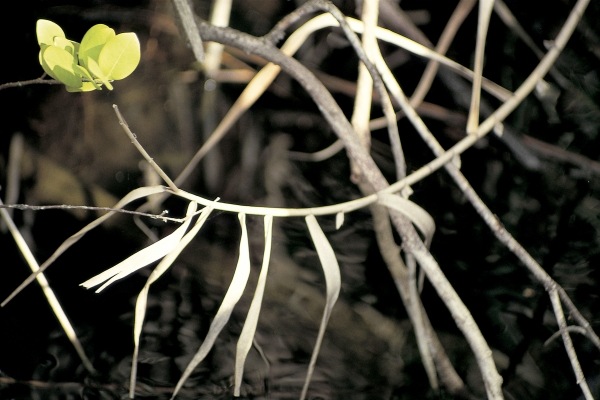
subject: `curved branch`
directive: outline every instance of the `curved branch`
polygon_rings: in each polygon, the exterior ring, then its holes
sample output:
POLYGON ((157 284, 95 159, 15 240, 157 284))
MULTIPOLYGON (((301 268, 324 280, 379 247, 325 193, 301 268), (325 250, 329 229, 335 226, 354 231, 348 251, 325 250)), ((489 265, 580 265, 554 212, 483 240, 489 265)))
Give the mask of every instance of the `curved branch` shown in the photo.
MULTIPOLYGON (((373 160, 362 146, 355 134, 351 125, 331 95, 322 84, 309 70, 296 60, 284 55, 267 40, 259 39, 233 29, 216 27, 199 20, 198 22, 200 33, 204 40, 217 42, 239 48, 245 51, 262 57, 278 65, 301 84, 315 102, 334 131, 343 142, 350 158, 361 173, 360 189, 367 193, 382 190, 388 187, 387 182, 373 160)), ((392 221, 403 242, 403 249, 414 256, 427 274, 438 294, 448 308, 475 355, 481 371, 489 399, 502 399, 501 378, 494 364, 489 347, 467 308, 461 300, 422 241, 415 229, 407 218, 397 213, 391 213, 392 221)))

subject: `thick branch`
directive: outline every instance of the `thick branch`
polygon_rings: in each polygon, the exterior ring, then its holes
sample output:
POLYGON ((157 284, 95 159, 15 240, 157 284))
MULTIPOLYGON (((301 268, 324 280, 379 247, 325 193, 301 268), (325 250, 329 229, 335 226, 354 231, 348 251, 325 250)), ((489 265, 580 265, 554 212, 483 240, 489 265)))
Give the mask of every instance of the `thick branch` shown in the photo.
MULTIPOLYGON (((298 81, 311 96, 336 134, 343 141, 350 159, 361 172, 364 183, 368 183, 369 190, 380 191, 389 185, 371 157, 361 145, 351 125, 331 95, 312 73, 296 60, 285 55, 266 40, 256 38, 230 28, 223 28, 212 26, 199 20, 200 33, 204 40, 217 42, 242 49, 247 52, 260 56, 276 64, 298 81)), ((489 399, 502 399, 501 384, 502 380, 496 369, 491 356, 491 351, 470 313, 442 272, 439 266, 422 241, 415 229, 406 217, 393 212, 392 221, 403 241, 403 249, 414 256, 426 273, 440 297, 447 306, 459 328, 470 345, 478 361, 485 383, 489 399)))

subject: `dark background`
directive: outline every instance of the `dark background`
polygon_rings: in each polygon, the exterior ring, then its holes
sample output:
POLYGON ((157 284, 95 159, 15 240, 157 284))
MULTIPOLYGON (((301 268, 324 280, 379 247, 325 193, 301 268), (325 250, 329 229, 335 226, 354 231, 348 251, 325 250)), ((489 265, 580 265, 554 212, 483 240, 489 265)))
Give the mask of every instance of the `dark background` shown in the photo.
MULTIPOLYGON (((119 31, 136 31, 142 44, 142 63, 132 76, 115 84, 115 90, 71 95, 57 85, 34 85, 0 90, 0 186, 6 187, 10 141, 20 132, 28 148, 21 177, 20 204, 82 204, 75 193, 83 192, 86 205, 94 204, 94 190, 102 190, 112 202, 145 182, 139 164, 141 158, 121 130, 110 105, 117 103, 142 144, 173 178, 204 139, 210 123, 201 112, 204 80, 180 34, 169 3, 164 1, 25 1, 15 3, 1 25, 4 55, 0 83, 30 80, 42 76, 34 27, 40 17, 60 24, 69 38, 78 41, 92 24, 105 23, 119 31), (63 186, 51 166, 77 182, 76 188, 63 186), (181 111, 188 112, 187 126, 181 124, 181 111)), ((599 329, 600 193, 599 167, 600 143, 598 6, 593 1, 556 67, 568 82, 567 88, 548 78, 560 92, 554 113, 547 113, 540 101, 531 95, 506 121, 529 158, 521 159, 505 141, 491 135, 462 156, 462 171, 485 202, 521 244, 562 285, 594 329, 599 329), (553 146, 547 154, 530 137, 553 146)), ((132 346, 133 305, 149 272, 143 270, 97 295, 78 284, 111 266, 149 243, 127 216, 95 230, 66 252, 46 274, 98 372, 85 371, 35 283, 0 310, 0 399, 122 398, 127 392, 132 346)), ((412 199, 430 213, 437 223, 432 252, 475 318, 496 354, 508 399, 577 399, 580 393, 560 339, 544 344, 557 328, 544 290, 510 252, 499 244, 443 170, 415 185, 412 199)), ((451 399, 451 394, 429 389, 406 314, 374 241, 366 210, 347 215, 343 229, 335 231, 332 217, 319 220, 337 252, 342 270, 343 292, 330 323, 309 398, 406 399, 451 399)), ((232 130, 184 188, 205 197, 246 204, 304 207, 331 204, 361 196, 349 180, 349 167, 343 151, 320 164, 296 160, 274 163, 273 157, 289 159, 287 151, 313 152, 336 140, 315 105, 297 84, 283 74, 232 130), (275 205, 266 186, 273 182, 282 196, 275 205)), ((140 359, 138 397, 168 399, 187 361, 199 346, 218 307, 235 266, 239 234, 236 216, 223 213, 211 218, 197 240, 151 291, 140 359)), ((274 242, 281 253, 275 258, 257 338, 272 364, 269 373, 254 349, 246 369, 244 395, 248 398, 298 398, 316 335, 324 291, 322 274, 302 220, 281 220, 274 242)), ((179 398, 231 398, 235 345, 244 320, 249 297, 245 296, 209 357, 197 369, 179 398)), ((494 15, 488 37, 485 76, 514 91, 539 61, 494 15)), ((39 263, 47 259, 64 240, 94 218, 94 214, 54 211, 14 212, 15 223, 23 230, 39 263)), ((339 33, 318 32, 296 56, 312 69, 353 82, 356 78, 356 58, 339 33)), ((471 354, 443 304, 426 283, 422 300, 456 367, 474 395, 484 397, 471 354)), ((556 35, 573 1, 505 2, 540 48, 556 35)), ((436 80, 426 101, 451 111, 453 118, 424 118, 443 146, 448 147, 462 138, 469 92, 457 92, 442 78, 436 80)), ((297 5, 291 1, 235 1, 231 26, 260 36, 297 5)), ((8 232, 0 234, 0 297, 5 298, 30 272, 8 232)), ((456 2, 402 1, 403 10, 424 13, 430 18, 418 27, 435 43, 456 2)), ((409 95, 425 65, 421 59, 382 45, 383 53, 395 60, 394 72, 409 95)), ((399 121, 409 172, 433 158, 407 121, 399 121)), ((598 349, 580 335, 572 336, 593 393, 599 397, 598 349)), ((450 48, 449 56, 467 66, 472 62, 476 19, 473 11, 450 48)), ((221 83, 208 108, 217 122, 245 87, 241 83, 221 83)), ((393 180, 392 160, 385 130, 373 131, 372 155, 389 179, 393 180)), ((260 219, 248 217, 253 238, 254 280, 260 263, 260 219)), ((262 63, 233 49, 225 62, 243 62, 256 70, 262 63)), ((353 96, 332 89, 337 102, 351 116, 353 96)), ((164 204, 174 216, 186 209, 184 203, 171 198, 164 204)), ((169 233, 173 226, 147 221, 159 237, 169 233)), ((357 16, 355 3, 335 2, 347 15, 357 16)), ((209 3, 193 2, 197 13, 206 19, 209 3)), ((498 101, 483 96, 494 107, 498 101)))

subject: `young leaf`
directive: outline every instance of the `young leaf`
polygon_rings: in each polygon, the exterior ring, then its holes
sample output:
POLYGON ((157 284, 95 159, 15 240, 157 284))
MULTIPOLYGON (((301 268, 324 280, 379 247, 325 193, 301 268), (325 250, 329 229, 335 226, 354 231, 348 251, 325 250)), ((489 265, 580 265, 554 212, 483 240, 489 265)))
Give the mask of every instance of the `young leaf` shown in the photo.
POLYGON ((108 79, 115 80, 120 80, 130 75, 138 65, 141 58, 140 43, 135 33, 122 33, 109 40, 104 46, 101 51, 98 60, 98 64, 108 79))
POLYGON ((88 82, 82 82, 82 86, 80 87, 73 87, 65 86, 67 92, 75 93, 82 92, 87 92, 95 90, 101 90, 101 88, 99 88, 95 87, 92 83, 88 82))
POLYGON ((53 22, 45 19, 39 19, 36 24, 36 32, 38 43, 41 47, 42 44, 49 45, 53 45, 55 37, 60 37, 64 38, 65 36, 64 32, 60 26, 53 22))
POLYGON ((77 73, 75 71, 76 64, 73 55, 66 50, 55 46, 46 46, 40 53, 41 64, 45 72, 52 77, 69 87, 78 88, 82 86, 82 81, 81 76, 77 73))
POLYGON ((54 46, 65 50, 71 54, 71 55, 75 56, 76 52, 76 42, 74 42, 70 40, 63 37, 55 37, 54 42, 54 46))
POLYGON ((95 60, 91 58, 88 58, 88 70, 95 78, 99 80, 105 85, 106 85, 107 89, 111 90, 114 88, 113 87, 108 78, 95 60))
POLYGON ((140 43, 135 33, 124 33, 117 35, 113 29, 103 24, 98 24, 89 29, 84 36, 81 44, 67 39, 61 27, 52 21, 42 19, 37 21, 36 28, 37 37, 40 48, 39 61, 45 72, 53 78, 65 84, 68 92, 78 92, 96 90, 100 90, 103 83, 109 90, 113 89, 111 81, 125 78, 133 72, 139 63, 141 58, 140 43), (64 54, 69 53, 70 58, 64 54), (54 49, 48 51, 49 47, 54 49))
POLYGON ((98 61, 100 53, 106 43, 116 36, 113 29, 103 24, 95 25, 87 31, 82 40, 79 49, 79 61, 82 65, 87 67, 89 58, 98 61))
POLYGON ((83 91, 82 92, 94 90, 101 90, 101 85, 97 83, 88 70, 84 67, 77 65, 76 68, 77 72, 81 75, 83 80, 83 84, 79 91, 83 91))

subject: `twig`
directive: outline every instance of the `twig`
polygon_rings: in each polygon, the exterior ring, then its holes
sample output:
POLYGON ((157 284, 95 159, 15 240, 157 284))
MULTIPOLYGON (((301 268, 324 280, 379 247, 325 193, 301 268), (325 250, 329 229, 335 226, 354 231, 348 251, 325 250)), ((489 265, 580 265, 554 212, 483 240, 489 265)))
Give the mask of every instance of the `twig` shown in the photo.
MULTIPOLYGON (((589 339, 597 346, 600 342, 599 338, 591 328, 589 324, 578 311, 568 296, 531 256, 502 225, 477 194, 460 171, 455 165, 449 163, 444 166, 458 186, 482 218, 488 225, 498 240, 502 243, 521 260, 526 267, 532 272, 538 281, 543 283, 551 295, 550 288, 554 288, 573 316, 586 331, 589 339)), ((402 106, 405 113, 433 151, 439 157, 444 156, 444 151, 416 113, 410 106, 400 87, 393 87, 391 92, 402 106)), ((557 37, 557 47, 564 46, 569 35, 573 31, 578 17, 580 18, 583 11, 582 6, 586 4, 586 0, 581 0, 574 8, 563 28, 557 37)), ((523 98, 526 94, 524 87, 533 90, 532 82, 544 76, 537 68, 534 72, 517 91, 519 98, 523 98)), ((551 65, 548 60, 558 56, 559 51, 550 51, 540 64, 547 68, 551 65)), ((486 124, 490 124, 491 119, 489 117, 486 124)), ((393 83, 390 79, 385 83, 393 83)), ((384 79, 386 75, 384 71, 384 79)), ((479 130, 483 127, 483 123, 479 130)))
MULTIPOLYGON (((43 292, 52 310, 59 322, 65 333, 81 360, 84 367, 90 372, 95 373, 93 365, 87 356, 68 317, 64 311, 60 303, 49 284, 41 268, 35 258, 28 245, 5 208, 0 208, 0 215, 11 233, 20 251, 35 277, 43 292)), ((3 307, 9 299, 6 299, 0 306, 3 307)), ((4 204, 0 199, 0 206, 4 204)))
POLYGON ((197 29, 193 11, 189 2, 189 0, 173 0, 174 5, 186 35, 196 59, 200 62, 204 61, 204 51, 201 37, 198 33, 198 29, 197 29))
MULTIPOLYGON (((45 262, 40 265, 38 269, 27 277, 0 305, 0 308, 4 306, 21 291, 42 273, 53 264, 55 260, 69 248, 76 243, 88 232, 101 224, 115 214, 116 212, 112 210, 97 218, 66 239, 45 262)), ((153 187, 144 187, 136 189, 130 192, 117 203, 113 208, 118 209, 123 207, 131 202, 140 198, 164 192, 167 188, 163 186, 155 186, 153 187)), ((1 214, 7 211, 0 209, 1 214)))
MULTIPOLYGON (((351 121, 352 126, 362 142, 365 149, 369 150, 371 140, 369 127, 369 123, 373 98, 373 81, 365 64, 359 63, 355 97, 351 121)), ((361 40, 362 47, 371 61, 374 52, 377 52, 378 44, 374 33, 374 29, 378 21, 378 16, 379 0, 362 3, 361 19, 364 25, 364 30, 361 40)), ((405 176, 405 172, 402 174, 397 174, 397 178, 401 178, 405 176)), ((403 164, 396 163, 397 167, 403 164)))
POLYGON ((586 172, 600 176, 600 162, 588 158, 582 155, 564 149, 560 147, 535 138, 531 136, 522 134, 523 143, 526 145, 536 153, 545 158, 571 164, 586 172))
POLYGON ((479 121, 481 90, 483 67, 484 52, 489 25, 490 20, 493 9, 494 0, 479 0, 479 6, 475 53, 474 77, 472 86, 471 101, 466 129, 468 134, 472 133, 478 128, 479 121))
POLYGON ((558 324, 566 351, 576 377, 577 383, 580 387, 586 400, 594 400, 594 398, 590 391, 589 387, 586 381, 575 351, 567 326, 560 299, 557 293, 556 288, 557 285, 553 285, 547 288, 558 324))
POLYGON ((120 124, 123 128, 125 132, 131 140, 132 143, 136 148, 164 181, 168 185, 170 189, 175 191, 179 189, 177 187, 175 184, 169 177, 156 163, 152 158, 140 144, 136 136, 130 129, 127 123, 122 115, 119 110, 117 105, 113 105, 113 108, 116 114, 120 124))
POLYGON ((551 69, 570 38, 578 23, 581 19, 589 3, 589 0, 578 0, 572 9, 569 15, 545 56, 508 101, 504 102, 494 113, 481 123, 474 135, 478 137, 487 133, 499 122, 504 120, 534 89, 537 84, 546 74, 551 69))
POLYGON ((340 151, 344 149, 343 143, 338 139, 330 145, 323 149, 315 152, 310 153, 293 151, 287 151, 288 158, 292 160, 304 161, 319 162, 327 159, 338 153, 340 151))
MULTIPOLYGON (((435 390, 439 387, 436 370, 429 343, 434 340, 430 338, 432 331, 425 328, 424 320, 426 316, 421 307, 416 282, 413 278, 416 267, 413 257, 409 253, 406 260, 409 267, 408 282, 400 285, 405 288, 409 286, 406 294, 411 300, 404 306, 413 308, 409 312, 414 329, 419 351, 431 388, 435 390)), ((373 93, 373 81, 368 69, 363 63, 359 67, 355 102, 351 122, 366 150, 370 149, 370 133, 369 124, 373 93)), ((364 25, 364 31, 362 37, 362 46, 370 60, 383 58, 378 45, 374 32, 377 25, 380 5, 378 0, 362 3, 361 19, 364 25)), ((397 179, 406 176, 406 165, 399 137, 390 131, 390 144, 395 162, 397 179)), ((380 214, 379 218, 389 218, 384 209, 372 206, 371 211, 380 214)), ((387 125, 396 125, 396 121, 387 121, 387 125)), ((400 274, 398 279, 407 278, 406 274, 400 274)), ((389 270, 395 266, 386 263, 389 270)), ((379 228, 380 224, 373 224, 379 228)))
MULTIPOLYGON (((363 62, 359 66, 356 95, 351 122, 366 149, 370 148, 370 134, 369 125, 370 113, 373 97, 373 88, 374 82, 378 94, 384 92, 385 96, 381 99, 392 152, 396 169, 396 179, 403 178, 406 174, 406 163, 401 143, 394 109, 379 74, 373 65, 367 65, 363 62), (376 78, 371 77, 376 73, 376 78)), ((372 64, 372 60, 377 57, 382 57, 375 34, 375 29, 377 25, 379 0, 363 3, 362 19, 364 26, 364 31, 362 37, 362 48, 366 56, 372 64)))
MULTIPOLYGON (((467 197, 498 239, 508 247, 547 288, 558 286, 552 279, 502 225, 475 192, 456 166, 452 164, 446 164, 446 169, 467 197)), ((587 0, 580 0, 575 6, 557 37, 555 43, 555 47, 549 51, 531 75, 515 93, 514 98, 504 104, 494 114, 502 116, 506 113, 528 94, 532 91, 535 84, 552 65, 573 31, 587 4, 587 0)), ((404 111, 436 155, 441 156, 445 152, 428 130, 414 110, 408 103, 399 86, 392 91, 398 101, 403 107, 404 111)), ((591 329, 588 322, 580 315, 564 291, 561 287, 557 292, 583 328, 587 330, 589 339, 598 344, 598 337, 591 329)), ((484 125, 490 130, 492 122, 499 123, 501 119, 494 120, 491 116, 479 127, 477 134, 483 134, 484 125)), ((583 377, 578 375, 578 379, 583 380, 582 387, 583 392, 587 386, 583 377)), ((394 82, 391 78, 386 83, 394 82)), ((384 79, 386 75, 384 71, 384 79)))
MULTIPOLYGON (((569 332, 577 333, 581 334, 585 336, 587 335, 587 333, 585 329, 579 326, 565 326, 567 327, 565 329, 569 332)), ((558 331, 553 334, 544 342, 544 346, 547 346, 561 336, 562 332, 560 330, 558 331)))
MULTIPOLYGON (((406 170, 405 160, 399 138, 399 134, 394 109, 379 72, 363 48, 356 34, 349 25, 341 11, 330 2, 322 0, 311 0, 296 10, 299 14, 313 12, 316 10, 322 10, 327 12, 335 18, 347 39, 350 43, 372 80, 375 90, 379 94, 383 112, 388 123, 387 126, 398 173, 399 178, 405 176, 406 170)), ((357 181, 356 171, 362 171, 361 167, 355 169, 353 164, 353 179, 357 181)), ((380 53, 374 50, 372 56, 380 53)), ((354 161, 353 157, 349 158, 352 164, 354 161)), ((363 138, 359 143, 365 143, 363 138)), ((361 137, 360 132, 357 137, 361 137)))
POLYGON ((13 82, 5 83, 0 85, 0 90, 17 87, 22 87, 36 84, 59 85, 63 83, 53 79, 43 79, 46 75, 45 73, 42 77, 30 80, 13 82))
POLYGON ((183 222, 184 218, 179 218, 167 217, 166 215, 169 211, 164 211, 160 214, 154 214, 135 211, 122 209, 118 209, 110 207, 87 206, 77 205, 40 205, 18 204, 0 204, 0 209, 7 209, 30 210, 34 211, 57 210, 70 210, 74 209, 92 211, 99 211, 114 212, 126 214, 130 214, 155 219, 160 219, 165 222, 167 221, 180 223, 183 222))
POLYGON ((445 387, 453 394, 468 392, 464 383, 452 365, 437 335, 433 329, 419 297, 410 297, 408 271, 400 255, 400 249, 393 236, 392 227, 386 211, 380 205, 375 205, 370 207, 373 220, 373 228, 380 253, 390 272, 408 315, 412 322, 417 316, 414 312, 417 308, 416 302, 421 312, 420 317, 424 326, 425 334, 429 341, 430 350, 436 363, 436 368, 445 387))
MULTIPOLYGON (((278 65, 299 82, 312 97, 333 129, 344 143, 349 156, 361 171, 365 183, 374 190, 384 190, 388 184, 370 156, 365 151, 358 140, 352 133, 352 127, 330 94, 316 78, 299 62, 282 54, 279 50, 264 41, 230 28, 221 28, 212 26, 200 21, 199 26, 203 38, 220 42, 227 45, 241 48, 248 52, 256 54, 278 65)), ((402 239, 404 251, 413 254, 426 273, 438 293, 450 311, 458 326, 475 354, 481 369, 489 399, 502 399, 501 380, 491 357, 491 351, 470 313, 460 299, 427 249, 410 221, 403 216, 393 213, 392 220, 402 239)))
MULTIPOLYGON (((440 37, 440 40, 435 48, 435 52, 442 55, 446 53, 459 28, 474 6, 477 0, 461 0, 455 9, 444 29, 440 37)), ((412 107, 417 108, 421 104, 430 88, 439 67, 439 62, 435 60, 430 60, 427 65, 424 72, 411 97, 410 102, 412 107)))
MULTIPOLYGON (((225 135, 237 120, 241 114, 247 111, 281 70, 276 64, 270 63, 257 73, 225 115, 217 127, 184 168, 179 174, 174 181, 176 185, 181 186, 200 162, 209 152, 225 135)), ((376 33, 378 38, 394 45, 399 46, 422 57, 426 57, 447 66, 463 76, 472 79, 472 71, 428 49, 390 31, 376 27, 376 33)), ((308 36, 317 30, 334 25, 336 20, 329 14, 323 14, 314 18, 293 33, 281 49, 287 56, 292 56, 308 36)), ((503 101, 509 98, 511 93, 495 84, 484 79, 482 86, 494 96, 503 101)), ((429 166, 420 170, 421 178, 441 167, 447 160, 443 160, 430 168, 429 166)), ((348 24, 357 32, 362 31, 363 27, 360 21, 347 17, 348 24)), ((263 40, 274 41, 276 34, 264 36, 263 40)), ((456 155, 471 146, 473 142, 460 150, 456 149, 456 155)), ((385 115, 386 126, 390 126, 390 117, 385 115)), ((165 196, 160 196, 155 200, 159 203, 165 196)), ((251 56, 244 52, 245 56, 251 56)), ((307 14, 304 10, 302 15, 307 14)))
MULTIPOLYGON (((201 63, 204 71, 208 78, 212 78, 215 73, 219 70, 222 58, 223 46, 218 43, 212 42, 207 44, 206 55, 204 61, 200 58, 196 57, 197 61, 201 63)), ((210 19, 210 23, 216 26, 228 26, 231 14, 232 2, 231 0, 215 0, 213 3, 210 19)), ((198 35, 198 31, 194 25, 194 30, 188 34, 193 36, 198 35)))

